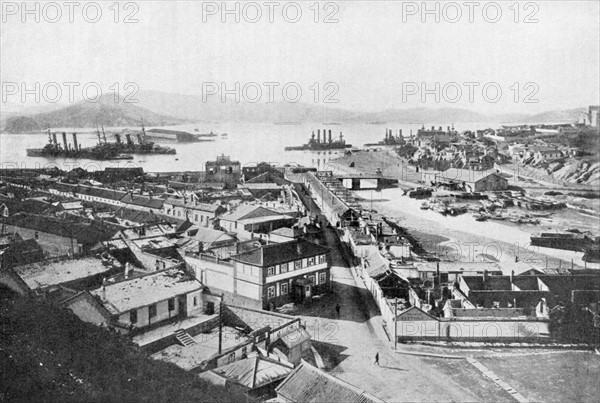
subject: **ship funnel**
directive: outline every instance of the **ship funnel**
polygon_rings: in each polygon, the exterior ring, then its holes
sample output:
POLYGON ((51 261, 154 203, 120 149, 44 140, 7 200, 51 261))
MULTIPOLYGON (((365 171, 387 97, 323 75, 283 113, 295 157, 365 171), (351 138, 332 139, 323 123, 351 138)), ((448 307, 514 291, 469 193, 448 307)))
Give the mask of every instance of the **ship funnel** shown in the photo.
POLYGON ((67 151, 69 150, 67 141, 67 137, 66 132, 62 132, 62 136, 64 145, 64 150, 67 151))
POLYGON ((53 142, 54 146, 57 146, 58 144, 57 140, 57 136, 55 132, 53 133, 52 134, 53 142))
POLYGON ((121 139, 120 134, 116 133, 115 136, 116 142, 120 144, 121 143, 121 139))
POLYGON ((51 145, 52 141, 52 138, 50 130, 49 129, 47 130, 48 134, 48 141, 51 145))
POLYGON ((321 141, 320 129, 318 129, 317 132, 317 143, 320 143, 321 141))
POLYGON ((73 138, 73 143, 75 151, 79 151, 79 148, 77 139, 77 135, 74 131, 72 134, 73 138))
POLYGON ((128 145, 131 146, 133 143, 131 139, 131 135, 132 134, 128 133, 124 136, 126 136, 126 140, 128 145))
POLYGON ((328 141, 329 139, 329 144, 333 143, 332 142, 332 133, 330 128, 329 132, 329 136, 328 141))

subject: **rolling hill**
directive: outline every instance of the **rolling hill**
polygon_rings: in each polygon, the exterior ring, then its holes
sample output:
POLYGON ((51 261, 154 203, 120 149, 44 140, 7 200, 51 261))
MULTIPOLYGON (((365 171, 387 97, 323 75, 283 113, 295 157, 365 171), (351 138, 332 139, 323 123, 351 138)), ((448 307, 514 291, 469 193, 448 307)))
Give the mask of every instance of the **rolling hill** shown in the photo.
POLYGON ((112 97, 104 97, 97 103, 81 101, 72 105, 48 112, 7 117, 4 131, 10 133, 22 133, 43 130, 47 128, 57 127, 94 128, 100 125, 109 126, 139 126, 143 125, 162 126, 185 123, 185 119, 177 118, 157 113, 131 103, 115 102, 112 97))

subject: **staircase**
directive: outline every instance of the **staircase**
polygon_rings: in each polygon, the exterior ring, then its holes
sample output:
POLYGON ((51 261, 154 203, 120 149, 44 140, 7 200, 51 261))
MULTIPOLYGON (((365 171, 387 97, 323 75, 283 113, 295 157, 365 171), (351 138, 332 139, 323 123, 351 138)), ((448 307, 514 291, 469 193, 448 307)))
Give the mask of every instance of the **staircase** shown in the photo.
POLYGON ((188 347, 193 345, 196 344, 195 340, 186 332, 182 329, 177 329, 179 330, 175 331, 175 336, 180 343, 185 347, 188 347))

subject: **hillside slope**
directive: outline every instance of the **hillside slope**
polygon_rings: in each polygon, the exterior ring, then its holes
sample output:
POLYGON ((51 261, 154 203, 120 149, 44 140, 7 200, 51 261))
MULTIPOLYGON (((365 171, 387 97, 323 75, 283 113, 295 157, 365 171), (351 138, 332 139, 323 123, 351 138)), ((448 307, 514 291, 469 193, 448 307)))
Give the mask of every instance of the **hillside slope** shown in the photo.
POLYGON ((153 360, 146 355, 126 337, 81 321, 70 311, 46 304, 8 295, 9 291, 4 288, 0 290, 0 401, 57 402, 195 402, 213 401, 217 402, 248 401, 247 397, 219 386, 208 384, 196 376, 170 364, 153 360))
POLYGON ((50 112, 7 117, 4 131, 10 133, 19 133, 30 132, 59 127, 94 128, 100 125, 117 127, 122 126, 138 126, 145 125, 160 126, 185 123, 184 119, 177 118, 156 113, 132 103, 124 103, 122 99, 116 103, 112 97, 105 96, 97 103, 82 101, 66 107, 50 112))

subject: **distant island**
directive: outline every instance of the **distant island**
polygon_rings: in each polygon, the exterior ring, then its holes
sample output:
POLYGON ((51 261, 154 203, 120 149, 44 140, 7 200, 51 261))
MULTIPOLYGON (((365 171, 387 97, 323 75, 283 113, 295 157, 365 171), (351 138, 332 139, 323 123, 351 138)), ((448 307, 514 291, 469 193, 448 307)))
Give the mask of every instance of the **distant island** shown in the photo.
POLYGON ((187 119, 177 118, 157 113, 131 103, 117 102, 111 97, 104 97, 96 103, 81 101, 70 106, 48 112, 25 115, 17 115, 9 116, 6 120, 3 131, 9 133, 29 133, 56 127, 93 128, 103 125, 108 127, 129 126, 165 126, 186 123, 187 119))

